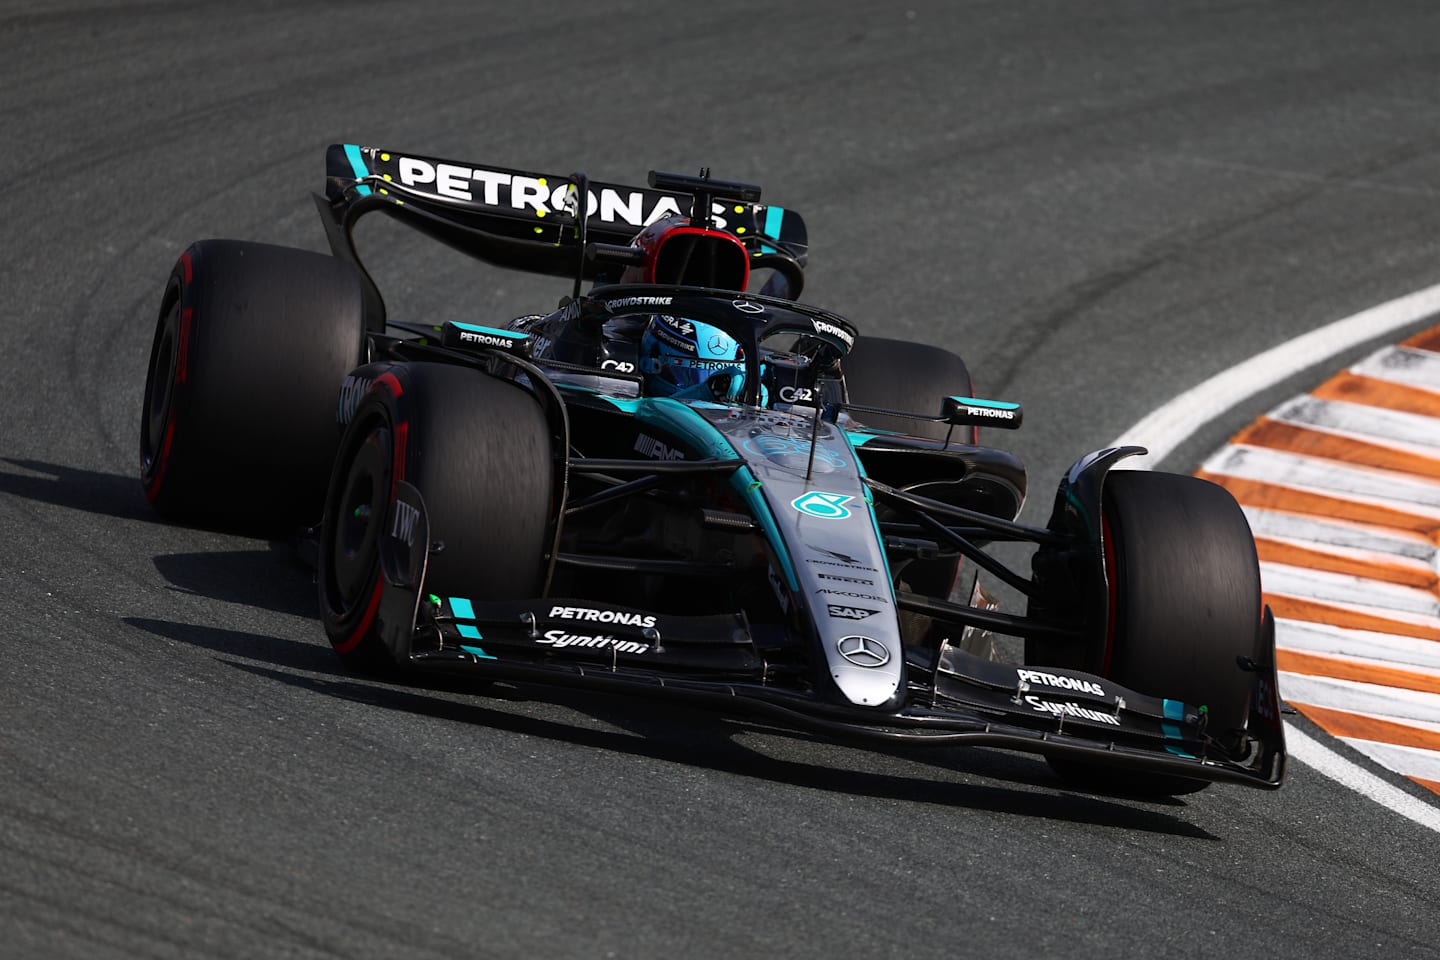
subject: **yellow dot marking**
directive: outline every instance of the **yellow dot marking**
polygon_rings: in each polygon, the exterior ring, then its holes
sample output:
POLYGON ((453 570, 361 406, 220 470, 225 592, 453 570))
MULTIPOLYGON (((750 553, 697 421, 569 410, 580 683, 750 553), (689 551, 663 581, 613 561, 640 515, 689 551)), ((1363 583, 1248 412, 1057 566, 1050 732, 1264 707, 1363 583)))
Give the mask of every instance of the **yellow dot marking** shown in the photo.
POLYGON ((736 227, 736 234, 744 234, 746 231, 746 227, 736 227))
POLYGON ((543 228, 538 226, 533 229, 536 234, 543 234, 543 228))
POLYGON ((383 174, 382 179, 388 182, 392 180, 391 175, 387 174, 383 174))
POLYGON ((388 190, 387 190, 383 188, 379 188, 379 193, 383 195, 388 195, 388 190))
POLYGON ((400 200, 397 199, 393 201, 398 205, 404 205, 404 202, 400 200))
POLYGON ((734 212, 738 214, 745 212, 745 207, 741 205, 736 205, 734 208, 734 212))
POLYGON ((547 182, 546 178, 538 178, 538 184, 541 186, 546 186, 547 182))
POLYGON ((391 156, 387 153, 381 153, 379 158, 383 161, 389 161, 391 156))

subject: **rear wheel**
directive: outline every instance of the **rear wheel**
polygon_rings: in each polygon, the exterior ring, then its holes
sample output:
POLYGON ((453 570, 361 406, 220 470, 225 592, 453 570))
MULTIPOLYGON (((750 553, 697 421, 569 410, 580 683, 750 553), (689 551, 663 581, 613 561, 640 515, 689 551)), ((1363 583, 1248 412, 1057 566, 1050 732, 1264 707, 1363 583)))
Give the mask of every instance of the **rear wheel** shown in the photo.
MULTIPOLYGON (((1102 518, 1111 620, 1107 636, 1095 639, 1094 649, 1068 663, 1050 663, 1099 673, 1137 691, 1205 707, 1208 714, 1207 729, 1223 745, 1234 749, 1244 740, 1254 679, 1238 665, 1238 658, 1259 659, 1262 639, 1260 574, 1253 537, 1242 510, 1228 492, 1213 483, 1182 475, 1119 470, 1106 477, 1102 518)), ((1114 771, 1079 761, 1051 758, 1051 765, 1064 776, 1092 785, 1140 792, 1178 794, 1201 789, 1207 783, 1182 777, 1114 771)))
POLYGON ((425 593, 477 600, 525 599, 537 596, 542 588, 553 484, 549 426, 537 401, 522 388, 466 367, 426 363, 396 365, 376 380, 359 405, 343 439, 330 483, 321 530, 318 571, 319 596, 323 626, 337 653, 351 667, 373 670, 394 666, 394 655, 381 637, 377 614, 386 585, 380 573, 379 549, 394 502, 396 485, 401 479, 418 489, 424 502, 432 546, 424 586, 425 593))
POLYGON ((346 373, 359 363, 363 346, 362 286, 354 268, 332 257, 284 247, 214 239, 192 245, 176 263, 166 287, 152 347, 141 421, 141 479, 147 496, 161 515, 176 521, 210 523, 260 532, 286 529, 318 518, 339 433, 335 416, 337 391, 346 373))

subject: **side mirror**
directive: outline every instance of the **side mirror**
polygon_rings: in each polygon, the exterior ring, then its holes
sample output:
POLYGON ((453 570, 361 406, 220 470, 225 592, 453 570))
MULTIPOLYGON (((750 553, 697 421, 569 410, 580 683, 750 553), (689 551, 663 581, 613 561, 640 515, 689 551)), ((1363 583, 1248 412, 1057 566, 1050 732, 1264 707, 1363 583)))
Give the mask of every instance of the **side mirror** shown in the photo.
POLYGON ((1017 429, 1022 425, 1023 415, 1021 404, 977 398, 950 396, 942 401, 941 419, 950 424, 995 427, 1005 429, 1017 429))

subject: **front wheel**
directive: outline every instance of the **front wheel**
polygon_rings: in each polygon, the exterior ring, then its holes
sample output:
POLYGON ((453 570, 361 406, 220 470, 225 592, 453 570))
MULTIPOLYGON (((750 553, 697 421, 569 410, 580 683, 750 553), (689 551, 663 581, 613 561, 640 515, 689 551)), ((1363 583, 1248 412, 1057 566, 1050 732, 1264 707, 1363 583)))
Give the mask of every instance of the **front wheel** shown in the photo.
MULTIPOLYGON (((1092 670, 1140 692, 1183 701, 1206 710, 1208 733, 1227 749, 1238 749, 1245 740, 1254 677, 1240 666, 1241 659, 1260 660, 1263 634, 1260 572, 1255 544, 1242 509, 1225 489, 1207 481, 1181 475, 1117 470, 1106 477, 1101 520, 1110 620, 1105 636, 1094 638, 1094 648, 1070 662, 1050 665, 1092 670)), ((1206 782, 1181 777, 1113 771, 1080 761, 1051 758, 1052 767, 1069 779, 1140 792, 1177 794, 1199 790, 1206 782)))
POLYGON ((387 586, 380 568, 380 541, 390 528, 398 482, 404 481, 417 488, 424 502, 430 538, 424 593, 475 601, 527 599, 538 596, 543 586, 554 474, 549 425, 537 401, 523 388, 470 368, 438 363, 395 364, 371 383, 344 436, 331 478, 322 522, 317 576, 322 623, 334 648, 348 666, 371 671, 393 667, 397 652, 384 642, 377 616, 387 586))

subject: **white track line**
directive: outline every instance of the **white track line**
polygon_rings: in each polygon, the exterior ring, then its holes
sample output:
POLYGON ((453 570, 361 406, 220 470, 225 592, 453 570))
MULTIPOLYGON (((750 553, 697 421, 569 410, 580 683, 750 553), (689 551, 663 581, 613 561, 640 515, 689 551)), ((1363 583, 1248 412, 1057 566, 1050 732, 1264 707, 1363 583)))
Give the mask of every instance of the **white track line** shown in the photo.
MULTIPOLYGON (((1160 461, 1218 416, 1267 389, 1350 348, 1408 326, 1440 312, 1440 285, 1436 285, 1350 316, 1279 345, 1213 377, 1169 401, 1125 431, 1111 446, 1140 445, 1149 448, 1149 456, 1127 460, 1127 467, 1144 469, 1160 461)), ((1408 819, 1440 834, 1440 809, 1414 797, 1340 755, 1291 724, 1285 724, 1290 756, 1408 819)), ((1385 366, 1389 378, 1398 380, 1395 367, 1406 368, 1409 377, 1427 386, 1440 380, 1426 357, 1410 357, 1411 352, 1397 347, 1394 353, 1378 354, 1364 363, 1385 366)))
POLYGON ((1440 285, 1436 285, 1353 315, 1279 345, 1217 375, 1161 406, 1117 438, 1114 445, 1135 444, 1149 447, 1150 456, 1126 460, 1126 468, 1143 468, 1158 462, 1216 417, 1256 394, 1346 350, 1440 312, 1440 285))

